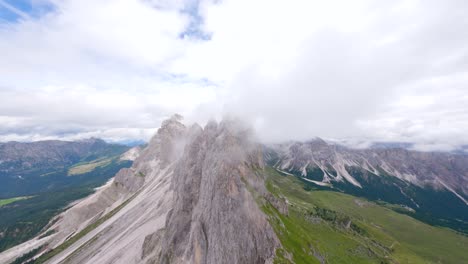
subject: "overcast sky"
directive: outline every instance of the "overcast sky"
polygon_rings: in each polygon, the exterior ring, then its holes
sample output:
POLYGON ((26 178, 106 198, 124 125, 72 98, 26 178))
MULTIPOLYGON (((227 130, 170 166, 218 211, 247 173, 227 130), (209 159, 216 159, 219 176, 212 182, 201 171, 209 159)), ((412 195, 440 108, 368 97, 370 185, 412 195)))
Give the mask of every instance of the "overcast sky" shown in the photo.
POLYGON ((74 139, 95 136, 111 141, 148 139, 164 119, 176 112, 182 114, 188 122, 202 122, 228 114, 238 116, 250 122, 263 141, 303 140, 317 136, 332 139, 416 142, 420 149, 449 149, 468 142, 468 2, 463 0, 431 1, 315 1, 235 0, 231 1, 157 0, 0 0, 0 141, 17 140, 25 141, 55 138, 74 139))

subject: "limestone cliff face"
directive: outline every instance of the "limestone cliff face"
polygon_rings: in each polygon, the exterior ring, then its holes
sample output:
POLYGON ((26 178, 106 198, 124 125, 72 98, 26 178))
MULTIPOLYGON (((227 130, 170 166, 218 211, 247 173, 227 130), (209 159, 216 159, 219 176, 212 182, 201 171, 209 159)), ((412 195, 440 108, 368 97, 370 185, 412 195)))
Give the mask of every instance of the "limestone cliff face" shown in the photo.
POLYGON ((197 124, 187 127, 181 123, 181 117, 176 115, 165 121, 146 147, 140 151, 131 168, 121 170, 112 181, 91 196, 77 203, 58 217, 58 221, 50 226, 56 233, 45 238, 39 237, 0 254, 0 260, 11 260, 41 245, 47 244, 47 251, 55 248, 88 226, 104 218, 103 222, 62 251, 48 259, 46 263, 230 263, 271 263, 276 249, 280 244, 266 218, 256 203, 252 193, 266 195, 262 174, 263 158, 260 146, 250 141, 250 131, 238 121, 228 120, 220 123, 210 122, 204 129, 197 124))
POLYGON ((277 239, 265 216, 259 209, 246 185, 261 176, 255 174, 254 169, 262 168, 262 157, 259 151, 249 139, 247 130, 243 129, 241 125, 235 121, 224 121, 219 124, 212 122, 207 125, 204 130, 197 127, 191 130, 191 140, 187 143, 184 153, 175 167, 172 182, 172 188, 174 192, 174 206, 166 221, 166 228, 161 255, 160 263, 262 263, 271 262, 276 248, 279 244, 277 239))

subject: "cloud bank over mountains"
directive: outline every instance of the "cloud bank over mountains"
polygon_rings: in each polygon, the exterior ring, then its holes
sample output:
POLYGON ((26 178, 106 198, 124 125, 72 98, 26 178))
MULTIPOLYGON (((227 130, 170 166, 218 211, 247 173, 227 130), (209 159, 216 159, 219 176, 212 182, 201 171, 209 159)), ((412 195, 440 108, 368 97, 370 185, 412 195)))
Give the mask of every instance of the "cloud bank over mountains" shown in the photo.
POLYGON ((177 111, 191 121, 203 122, 227 114, 236 115, 252 123, 261 139, 268 141, 295 139, 303 140, 317 136, 337 139, 416 142, 423 148, 448 149, 468 143, 468 52, 467 16, 468 4, 464 1, 342 1, 226 1, 60 0, 12 1, 1 0, 0 5, 0 96, 0 140, 34 140, 52 138, 72 139, 93 136, 102 137, 108 140, 147 139, 163 119, 177 111))

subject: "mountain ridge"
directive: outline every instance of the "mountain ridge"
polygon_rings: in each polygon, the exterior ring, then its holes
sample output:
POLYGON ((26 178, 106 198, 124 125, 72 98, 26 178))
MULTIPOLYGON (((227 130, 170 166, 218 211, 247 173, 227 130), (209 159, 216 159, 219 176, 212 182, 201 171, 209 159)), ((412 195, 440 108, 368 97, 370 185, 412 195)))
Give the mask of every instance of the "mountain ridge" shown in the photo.
POLYGON ((68 178, 68 169, 72 166, 118 156, 127 151, 129 147, 121 145, 108 143, 100 139, 94 138, 75 141, 65 141, 53 140, 30 142, 14 142, 0 143, 0 197, 10 197, 33 194, 59 188, 68 185, 70 181, 77 181, 78 179, 74 179, 68 178))
POLYGON ((307 176, 307 168, 319 168, 323 173, 323 182, 340 181, 344 179, 354 185, 359 186, 358 182, 347 172, 345 166, 357 166, 369 172, 378 176, 384 173, 418 185, 430 185, 436 188, 445 188, 459 196, 466 195, 461 198, 466 204, 468 196, 468 155, 442 152, 425 152, 409 150, 402 148, 378 148, 356 149, 343 146, 330 144, 321 139, 293 143, 266 146, 267 150, 275 152, 267 154, 266 159, 270 161, 274 159, 271 154, 277 155, 275 167, 300 171, 302 176, 307 176), (339 175, 334 175, 333 168, 339 175), (416 164, 423 161, 422 165, 416 164), (456 172, 451 171, 452 167, 456 172), (456 193, 455 189, 461 193, 456 193))
MULTIPOLYGON (((78 202, 56 217, 41 235, 25 243, 0 253, 0 262, 12 261, 23 255, 35 263, 328 263, 328 258, 343 263, 345 255, 336 257, 333 253, 348 254, 351 259, 364 263, 400 263, 406 254, 424 264, 424 249, 413 254, 401 245, 395 246, 398 241, 415 241, 400 234, 397 239, 385 233, 388 227, 385 219, 379 218, 377 225, 372 222, 373 218, 365 219, 347 209, 346 205, 310 200, 309 193, 321 198, 322 186, 313 184, 301 176, 301 168, 310 158, 333 161, 336 153, 324 140, 317 140, 309 145, 294 144, 272 150, 256 142, 249 127, 234 118, 219 122, 211 121, 203 127, 197 124, 185 126, 180 116, 176 115, 164 121, 147 146, 129 155, 136 158, 130 168, 121 169, 114 178, 92 195, 78 202), (321 233, 325 231, 343 240, 348 247, 334 252, 335 247, 343 247, 342 242, 330 240, 321 233), (295 154, 292 160, 282 159, 282 154, 295 154), (323 239, 328 252, 320 244, 323 239), (305 233, 309 229, 320 233, 305 233)), ((326 191, 323 195, 351 203, 356 210, 385 213, 401 222, 418 226, 418 235, 434 228, 391 210, 386 206, 336 193, 328 195, 326 191)), ((341 175, 319 162, 335 188, 353 188, 357 190, 367 190, 369 183, 355 171, 349 171, 339 159, 339 164, 349 175, 341 175)), ((463 236, 442 229, 437 233, 449 235, 449 245, 458 242, 465 243, 463 236)), ((387 175, 369 175, 368 179, 396 179, 388 183, 406 184, 401 178, 387 175)), ((369 160, 367 171, 372 172, 372 164, 369 160)), ((306 177, 313 174, 305 167, 306 177)), ((456 244, 455 251, 461 246, 456 244)))
MULTIPOLYGON (((37 263, 85 263, 109 263, 117 261, 128 263, 224 263, 232 261, 240 263, 273 263, 276 249, 280 244, 264 213, 260 210, 251 191, 266 193, 262 176, 254 171, 264 166, 260 145, 254 145, 249 138, 250 130, 234 120, 210 122, 203 128, 195 124, 189 127, 182 124, 178 115, 164 122, 156 134, 139 154, 130 168, 121 170, 112 181, 92 196, 80 202, 59 216, 49 230, 56 230, 49 237, 33 240, 30 246, 21 249, 26 251, 42 245, 46 245, 37 259, 37 263), (99 219, 107 219, 93 229, 87 228, 100 221, 99 219)), ((4 259, 13 256, 14 248, 3 253, 4 259)))
POLYGON ((453 228, 464 233, 468 233, 468 156, 463 154, 412 151, 400 148, 360 149, 354 149, 339 145, 330 144, 323 140, 317 139, 312 141, 302 142, 290 142, 286 144, 269 146, 264 147, 265 158, 268 164, 282 172, 294 175, 315 186, 325 189, 343 192, 373 200, 402 205, 408 209, 404 212, 429 223, 453 228))

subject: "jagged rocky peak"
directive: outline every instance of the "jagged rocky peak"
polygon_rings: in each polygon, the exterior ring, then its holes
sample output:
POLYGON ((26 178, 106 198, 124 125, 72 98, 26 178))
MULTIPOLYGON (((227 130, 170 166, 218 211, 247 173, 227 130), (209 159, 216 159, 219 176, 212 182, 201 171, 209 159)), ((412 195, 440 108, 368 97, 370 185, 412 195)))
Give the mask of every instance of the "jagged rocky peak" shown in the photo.
POLYGON ((173 142, 168 145, 176 158, 173 164, 170 187, 173 194, 172 207, 166 218, 165 228, 146 236, 143 250, 152 256, 149 262, 160 263, 271 263, 276 249, 280 245, 276 235, 256 203, 252 193, 248 190, 247 185, 255 189, 257 193, 265 194, 263 177, 254 171, 264 167, 261 146, 253 142, 251 129, 237 119, 229 118, 219 122, 212 120, 203 128, 196 123, 187 128, 180 124, 180 118, 173 118, 164 122, 154 139, 154 148, 159 148, 165 139, 173 142), (179 132, 168 133, 175 130, 179 132))
POLYGON ((162 122, 161 126, 158 130, 157 134, 160 135, 168 134, 169 135, 175 135, 179 133, 181 131, 186 129, 185 125, 182 123, 183 119, 182 115, 176 114, 175 114, 168 119, 167 119, 162 122))
POLYGON ((182 123, 183 117, 180 115, 176 114, 168 119, 163 121, 160 127, 155 135, 151 140, 149 145, 156 144, 161 144, 172 143, 173 141, 185 136, 186 130, 187 130, 186 126, 182 123))
POLYGON ((229 119, 221 122, 210 121, 203 130, 197 129, 186 146, 183 154, 175 167, 171 187, 174 191, 174 205, 166 220, 166 228, 162 241, 161 252, 159 262, 164 263, 262 263, 271 262, 279 242, 267 220, 258 207, 252 195, 247 188, 247 184, 261 180, 253 169, 263 166, 261 151, 259 147, 252 143, 249 130, 238 121, 229 119))
MULTIPOLYGON (((135 161, 135 167, 141 167, 151 161, 158 161, 162 167, 165 167, 176 160, 178 155, 181 153, 188 131, 187 127, 182 123, 183 118, 180 114, 176 114, 168 119, 163 121, 160 128, 158 129, 156 134, 150 140, 147 147, 142 150, 139 156, 135 161)), ((147 170, 150 168, 142 168, 147 170)))
POLYGON ((282 246, 255 198, 264 197, 282 212, 287 212, 287 204, 270 195, 265 188, 261 146, 254 141, 250 128, 238 120, 229 118, 219 122, 211 121, 203 127, 197 124, 185 126, 180 115, 175 115, 164 122, 146 147, 139 152, 131 168, 121 170, 111 182, 61 214, 60 219, 51 228, 57 232, 42 240, 34 240, 31 244, 19 245, 20 250, 14 249, 3 259, 11 259, 47 242, 47 250, 51 250, 99 219, 113 211, 118 211, 67 248, 55 254, 47 263, 205 263, 209 264, 226 263, 272 263, 277 249, 282 246))

